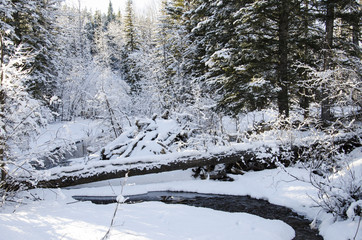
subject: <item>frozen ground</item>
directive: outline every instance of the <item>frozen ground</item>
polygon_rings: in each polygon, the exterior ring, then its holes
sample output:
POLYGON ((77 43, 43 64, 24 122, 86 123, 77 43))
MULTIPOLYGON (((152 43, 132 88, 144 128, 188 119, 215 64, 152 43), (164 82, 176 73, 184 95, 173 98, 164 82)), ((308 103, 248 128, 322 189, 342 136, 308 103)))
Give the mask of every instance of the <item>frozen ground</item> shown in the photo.
MULTIPOLYGON (((53 239, 101 239, 108 230, 116 205, 96 205, 89 202, 74 202, 71 195, 119 195, 122 190, 121 184, 125 179, 111 180, 69 188, 52 190, 46 189, 33 190, 23 194, 23 204, 9 204, 0 211, 0 239, 26 239, 30 240, 53 239), (33 202, 33 197, 41 199, 33 202)), ((111 239, 203 239, 267 239, 271 240, 292 239, 294 235, 294 230, 286 224, 280 221, 273 221, 242 213, 228 213, 208 209, 177 205, 168 205, 158 202, 149 202, 136 204, 123 204, 119 207, 111 233, 111 239)), ((353 239, 357 229, 358 221, 341 221, 334 223, 331 215, 321 212, 319 208, 312 207, 316 204, 311 197, 316 197, 317 191, 307 183, 296 181, 282 170, 276 169, 259 172, 249 172, 242 176, 233 176, 236 181, 232 182, 220 182, 208 180, 196 180, 190 177, 190 171, 180 171, 142 176, 129 177, 123 189, 123 195, 137 194, 159 190, 185 191, 242 195, 250 195, 256 198, 264 198, 275 204, 283 205, 291 208, 300 214, 307 216, 312 221, 317 215, 320 231, 325 240, 342 240, 353 239)), ((302 177, 307 177, 307 172, 301 169, 289 168, 290 173, 302 177)), ((356 239, 362 239, 362 231, 361 226, 356 239)))
MULTIPOLYGON (((0 240, 16 240, 20 239, 35 240, 63 239, 67 240, 90 239, 102 239, 109 228, 116 204, 104 205, 96 205, 89 202, 75 202, 71 195, 120 195, 122 190, 121 184, 125 179, 115 179, 117 180, 99 182, 66 189, 39 189, 21 193, 18 203, 8 202, 0 211, 0 240)), ((119 205, 114 224, 111 230, 110 239, 166 240, 183 239, 235 239, 252 240, 256 239, 283 240, 292 239, 294 235, 294 230, 284 222, 268 220, 248 214, 222 212, 209 209, 178 205, 168 205, 158 202, 119 205)), ((362 227, 358 223, 358 216, 353 220, 339 221, 335 222, 332 215, 326 213, 316 206, 317 196, 317 191, 308 183, 296 180, 284 171, 279 169, 256 172, 249 172, 244 175, 233 176, 235 182, 221 182, 206 180, 196 180, 192 178, 190 171, 177 171, 166 173, 129 177, 123 189, 123 195, 141 194, 150 191, 180 191, 240 195, 249 195, 255 198, 266 199, 272 203, 288 207, 310 219, 311 223, 316 218, 316 226, 325 240, 362 240, 362 227)), ((68 124, 61 123, 52 125, 33 143, 37 152, 45 151, 42 147, 50 149, 65 141, 75 141, 79 140, 94 141, 102 130, 94 123, 80 120, 68 124)), ((355 180, 362 182, 362 149, 355 151, 354 161, 355 165, 355 180)), ((308 171, 296 168, 288 168, 289 173, 304 179, 309 179, 308 171)), ((83 164, 84 160, 80 159, 74 164, 83 164)), ((342 170, 340 177, 344 174, 342 170)))

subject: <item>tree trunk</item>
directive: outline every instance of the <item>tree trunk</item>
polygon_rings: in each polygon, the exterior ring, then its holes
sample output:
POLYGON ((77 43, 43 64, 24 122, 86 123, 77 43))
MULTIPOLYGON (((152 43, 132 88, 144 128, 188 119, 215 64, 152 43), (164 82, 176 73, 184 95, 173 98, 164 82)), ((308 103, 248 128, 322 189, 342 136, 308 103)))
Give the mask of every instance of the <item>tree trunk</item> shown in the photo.
MULTIPOLYGON (((302 107, 304 111, 303 115, 305 119, 309 117, 310 97, 310 93, 307 87, 303 86, 301 86, 299 92, 301 93, 300 102, 300 107, 302 107)), ((309 16, 309 1, 311 0, 304 0, 304 10, 302 15, 303 19, 303 34, 304 40, 308 39, 309 35, 309 23, 310 25, 309 16)), ((304 45, 303 62, 308 64, 309 62, 310 57, 309 50, 310 50, 308 45, 305 41, 304 45)), ((303 72, 301 77, 304 82, 305 80, 305 82, 309 79, 308 74, 307 72, 303 72)))
POLYGON ((279 55, 278 78, 278 87, 280 87, 280 91, 278 91, 278 102, 279 114, 288 117, 289 115, 289 104, 288 87, 289 83, 288 72, 288 41, 289 33, 288 35, 289 21, 289 0, 281 1, 281 7, 279 15, 279 29, 278 33, 279 37, 279 55))
POLYGON ((355 10, 354 11, 353 10, 351 23, 352 27, 352 37, 353 45, 354 43, 356 49, 359 48, 360 34, 360 23, 361 9, 361 5, 362 1, 361 0, 359 4, 357 1, 356 5, 357 5, 355 10))
POLYGON ((6 177, 5 164, 5 147, 6 143, 5 138, 5 131, 6 131, 4 121, 5 116, 4 113, 4 108, 6 96, 3 87, 4 73, 2 67, 3 67, 4 59, 4 55, 3 36, 1 30, 0 33, 0 119, 1 125, 0 142, 0 163, 1 181, 4 181, 6 177))
MULTIPOLYGON (((205 155, 201 154, 179 157, 171 161, 161 160, 163 161, 132 161, 132 163, 127 163, 127 158, 123 159, 123 162, 101 161, 96 165, 90 166, 80 166, 79 169, 70 168, 68 171, 66 168, 60 173, 55 173, 51 174, 50 179, 39 181, 36 187, 45 188, 50 188, 65 187, 88 183, 105 180, 124 177, 127 172, 130 176, 134 176, 178 170, 185 170, 191 168, 198 167, 221 164, 227 164, 239 162, 243 165, 247 166, 251 170, 261 170, 259 166, 263 165, 265 169, 275 167, 273 163, 273 157, 267 158, 259 157, 255 150, 247 150, 245 151, 229 152, 217 153, 219 154, 205 155)), ((265 147, 264 152, 270 152, 271 148, 265 147)), ((25 185, 28 179, 24 180, 25 185)), ((29 185, 29 187, 34 187, 29 185)))
POLYGON ((102 91, 103 91, 105 95, 106 107, 109 114, 111 124, 113 131, 115 135, 115 139, 116 137, 117 139, 122 132, 122 128, 121 127, 116 121, 115 115, 113 109, 112 109, 107 97, 106 92, 105 94, 104 90, 102 86, 102 91))
POLYGON ((352 26, 353 36, 353 43, 357 48, 359 45, 359 41, 360 29, 358 21, 354 21, 352 26))
MULTIPOLYGON (((331 64, 332 52, 331 50, 333 45, 333 38, 334 32, 333 34, 335 15, 335 0, 328 0, 326 3, 327 12, 326 15, 326 36, 324 49, 325 53, 324 60, 324 71, 328 70, 332 68, 331 64)), ((329 97, 329 92, 327 89, 327 83, 324 83, 322 87, 321 98, 322 96, 321 109, 321 119, 323 123, 326 123, 331 120, 331 103, 329 97)))
MULTIPOLYGON (((279 147, 278 151, 275 151, 275 147, 264 146, 259 148, 253 148, 246 150, 232 151, 228 151, 210 154, 203 153, 199 154, 193 153, 173 158, 172 155, 162 157, 158 160, 150 161, 140 158, 138 162, 134 157, 131 162, 127 162, 130 158, 123 158, 116 160, 111 160, 94 162, 89 165, 79 165, 77 169, 75 166, 61 168, 62 170, 55 168, 55 172, 51 173, 52 169, 48 170, 44 180, 37 178, 39 181, 36 186, 30 184, 36 179, 24 179, 22 183, 30 187, 49 188, 65 187, 124 177, 127 172, 130 176, 134 176, 178 170, 185 170, 191 168, 207 166, 211 166, 219 164, 236 164, 244 171, 254 170, 255 171, 274 168, 277 166, 277 162, 287 166, 296 161, 308 161, 310 157, 309 153, 314 153, 319 147, 318 143, 306 147, 300 146, 295 146, 288 148, 279 147)), ((361 143, 358 137, 357 136, 347 139, 334 139, 335 146, 339 146, 337 151, 347 153, 356 148, 361 147, 361 143)))

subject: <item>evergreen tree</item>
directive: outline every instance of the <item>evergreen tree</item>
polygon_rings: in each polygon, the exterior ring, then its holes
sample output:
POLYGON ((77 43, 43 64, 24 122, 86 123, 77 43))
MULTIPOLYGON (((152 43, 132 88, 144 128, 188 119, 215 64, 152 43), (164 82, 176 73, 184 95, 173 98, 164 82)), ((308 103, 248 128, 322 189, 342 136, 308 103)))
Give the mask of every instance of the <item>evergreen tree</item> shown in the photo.
POLYGON ((336 24, 337 29, 337 33, 335 37, 338 42, 337 44, 342 48, 347 51, 352 55, 361 57, 361 51, 359 46, 360 38, 360 31, 361 21, 362 17, 361 6, 358 0, 344 0, 342 1, 338 1, 336 8, 336 18, 340 19, 336 24))
POLYGON ((289 89, 291 82, 289 74, 289 67, 290 65, 288 56, 289 56, 288 52, 289 32, 289 22, 291 7, 291 1, 281 1, 279 6, 278 21, 278 55, 279 59, 278 64, 278 76, 277 85, 280 89, 277 93, 279 114, 284 116, 289 117, 289 89))
POLYGON ((28 69, 32 69, 31 76, 33 77, 27 84, 28 88, 32 95, 39 99, 46 100, 50 98, 53 94, 54 85, 53 81, 56 75, 56 62, 57 50, 54 44, 57 33, 57 29, 55 25, 55 19, 59 5, 59 1, 47 1, 43 0, 39 1, 12 0, 12 3, 15 8, 12 18, 13 19, 11 24, 14 28, 16 36, 14 41, 17 45, 21 43, 30 51, 34 52, 36 56, 33 63, 29 63, 27 67, 28 69))
MULTIPOLYGON (((190 9, 184 13, 184 21, 186 25, 188 43, 185 52, 184 65, 184 70, 186 74, 198 79, 199 82, 205 82, 202 80, 206 69, 205 63, 206 53, 207 49, 209 49, 210 34, 209 31, 211 26, 207 24, 210 15, 212 10, 210 7, 211 1, 195 0, 190 3, 190 9)), ((206 84, 204 87, 207 88, 206 84)))
POLYGON ((122 51, 121 60, 121 70, 127 83, 131 86, 131 94, 136 93, 135 94, 139 93, 140 89, 139 82, 141 77, 139 69, 137 67, 137 61, 138 61, 137 57, 139 48, 138 35, 138 30, 136 26, 136 21, 133 6, 133 0, 127 0, 126 5, 126 12, 124 18, 123 24, 124 40, 124 47, 122 51))
POLYGON ((109 0, 109 4, 107 14, 107 18, 106 25, 107 25, 111 22, 115 21, 116 17, 114 13, 114 12, 111 0, 109 0))
POLYGON ((324 37, 324 30, 317 21, 318 9, 314 1, 308 0, 302 0, 295 7, 295 14, 297 17, 291 19, 292 23, 290 29, 291 48, 290 52, 292 64, 292 69, 291 74, 296 86, 291 89, 291 93, 299 99, 299 104, 303 111, 305 119, 309 116, 309 110, 310 104, 313 100, 313 95, 315 94, 315 90, 310 87, 308 71, 310 67, 313 68, 318 68, 321 63, 321 46, 323 45, 324 37))
POLYGON ((6 41, 9 45, 9 37, 7 36, 11 31, 11 27, 7 24, 12 17, 12 13, 13 9, 10 7, 10 1, 2 1, 0 4, 0 63, 0 88, 1 86, 0 93, 0 123, 1 121, 0 130, 0 182, 4 181, 6 177, 5 161, 6 155, 5 157, 6 149, 6 130, 4 122, 5 118, 5 107, 6 96, 4 88, 3 90, 4 74, 3 67, 5 63, 5 51, 6 45, 5 47, 6 41))
MULTIPOLYGON (((219 73, 216 77, 216 83, 220 84, 222 91, 222 99, 220 99, 219 106, 224 109, 236 114, 247 109, 249 110, 260 109, 267 106, 270 99, 275 98, 275 88, 276 80, 278 61, 278 32, 277 17, 278 15, 276 3, 271 1, 238 1, 238 3, 230 4, 228 13, 220 15, 230 19, 225 22, 222 18, 212 17, 218 22, 210 25, 219 26, 224 22, 228 23, 225 30, 216 36, 229 36, 224 41, 223 47, 221 44, 222 40, 215 39, 211 44, 213 46, 222 46, 222 47, 213 53, 208 63, 215 73, 219 73), (224 77, 217 77, 220 73, 224 77)), ((214 13, 218 14, 221 12, 217 9, 214 13)), ((222 7, 215 3, 216 7, 222 7)))
POLYGON ((164 73, 162 81, 165 88, 165 101, 169 108, 174 109, 183 106, 192 104, 192 87, 191 74, 187 74, 186 60, 188 59, 186 50, 191 43, 187 35, 191 30, 189 23, 185 17, 184 13, 188 11, 190 8, 188 1, 180 0, 174 0, 164 4, 163 14, 160 27, 160 35, 162 38, 162 56, 164 69, 164 73))
MULTIPOLYGON (((23 151, 29 149, 29 144, 31 140, 38 132, 40 126, 45 125, 49 119, 45 119, 45 110, 40 102, 32 98, 28 93, 25 86, 25 82, 29 79, 29 71, 23 70, 27 63, 32 56, 28 55, 20 45, 14 52, 5 56, 4 50, 5 46, 2 35, 0 37, 0 53, 1 57, 0 62, 1 63, 0 70, 0 139, 0 188, 4 188, 5 181, 9 175, 9 170, 14 173, 30 160, 23 156, 23 151)), ((16 176, 10 176, 12 181, 16 176)))
MULTIPOLYGON (((213 92, 213 98, 218 100, 219 109, 235 114, 245 110, 261 109, 276 104, 281 116, 288 116, 291 107, 297 107, 291 103, 296 96, 299 100, 299 105, 304 109, 305 117, 309 116, 309 102, 317 100, 324 106, 332 105, 316 98, 328 100, 327 94, 323 94, 310 87, 310 77, 311 69, 325 67, 331 57, 327 57, 330 53, 329 41, 335 27, 331 28, 335 21, 327 21, 331 13, 328 2, 335 4, 334 12, 338 7, 341 21, 348 25, 350 31, 340 31, 349 34, 347 38, 356 42, 357 37, 356 24, 358 4, 353 1, 338 1, 337 6, 333 1, 319 1, 299 0, 277 1, 250 0, 238 1, 211 1, 205 0, 183 1, 177 1, 164 2, 164 16, 161 20, 161 30, 159 34, 162 38, 162 57, 165 68, 164 72, 165 86, 169 89, 168 94, 177 96, 175 89, 182 89, 186 92, 182 86, 188 85, 195 89, 202 89, 201 95, 205 96, 209 92, 213 92), (326 29, 321 28, 320 20, 326 22, 326 29)), ((353 69, 357 69, 358 58, 348 57, 353 69)), ((353 45, 351 40, 349 46, 353 45)))
POLYGON ((170 78, 171 74, 168 67, 171 63, 172 59, 171 53, 170 40, 173 32, 172 29, 173 25, 166 11, 167 7, 169 4, 167 0, 162 1, 162 2, 160 15, 158 19, 158 24, 156 36, 157 49, 156 54, 154 59, 156 63, 159 67, 159 69, 155 69, 157 73, 157 77, 159 82, 163 86, 161 90, 162 102, 165 108, 171 108, 172 99, 172 92, 173 92, 170 78))
POLYGON ((45 108, 27 92, 31 91, 32 95, 43 100, 52 95, 51 86, 56 69, 56 53, 53 42, 56 31, 53 20, 54 20, 58 2, 54 0, 51 4, 46 1, 5 0, 0 2, 0 100, 0 157, 1 181, 5 180, 9 167, 16 166, 19 157, 24 158, 20 153, 27 148, 31 138, 39 128, 39 125, 45 124, 44 114, 45 108), (28 53, 30 51, 34 54, 30 56, 28 53))
POLYGON ((2 43, 3 44, 2 49, 2 58, 4 61, 4 55, 12 53, 10 52, 14 52, 14 48, 12 46, 14 45, 14 41, 16 37, 13 25, 11 25, 15 22, 13 20, 13 16, 16 10, 14 6, 11 2, 11 0, 5 0, 1 2, 0 3, 0 31, 2 43))
MULTIPOLYGON (((325 71, 332 68, 332 53, 334 33, 335 10, 335 0, 326 0, 325 3, 326 12, 325 19, 325 32, 324 55, 324 69, 325 71)), ((329 93, 326 84, 323 84, 321 92, 322 101, 321 104, 321 120, 324 122, 330 121, 332 116, 331 115, 331 103, 329 100, 329 93)))
MULTIPOLYGON (((310 5, 309 1, 299 1, 295 0, 285 1, 241 1, 231 4, 231 2, 220 4, 214 4, 215 12, 210 18, 210 26, 218 26, 218 30, 214 28, 213 33, 221 32, 222 26, 226 26, 223 32, 215 36, 229 36, 222 39, 216 39, 210 43, 214 48, 219 45, 219 49, 215 49, 210 52, 210 59, 207 63, 210 68, 208 72, 211 81, 221 86, 223 96, 219 103, 221 108, 237 113, 246 109, 250 110, 263 108, 272 102, 276 102, 280 115, 289 116, 291 94, 303 95, 305 89, 295 90, 296 83, 302 80, 303 70, 299 70, 299 76, 295 74, 298 70, 297 64, 290 64, 296 62, 312 62, 312 56, 320 36, 314 28, 316 20, 312 20, 312 16, 309 9, 310 5), (232 16, 226 19, 218 20, 218 16, 232 16), (225 14, 221 13, 227 9, 231 12, 225 14), (303 54, 305 59, 300 59, 303 54), (227 26, 228 21, 232 22, 227 26), (225 6, 229 3, 230 7, 225 6)), ((308 108, 308 102, 304 102, 304 107, 308 108)), ((302 100, 307 101, 307 97, 302 100)))
POLYGON ((127 0, 126 5, 126 13, 124 19, 124 23, 125 43, 126 49, 128 52, 132 52, 138 49, 137 36, 137 32, 135 24, 135 18, 133 6, 133 0, 127 0))
POLYGON ((106 42, 108 51, 106 51, 102 54, 107 54, 109 59, 109 65, 113 72, 120 72, 121 70, 121 63, 122 49, 124 49, 125 44, 123 35, 121 23, 118 21, 113 21, 108 25, 108 29, 105 33, 106 42))
POLYGON ((339 107, 346 106, 353 107, 359 104, 356 95, 356 93, 361 91, 357 80, 361 77, 361 62, 358 56, 359 47, 355 47, 353 40, 352 22, 348 23, 344 21, 342 12, 349 13, 353 13, 353 11, 342 9, 346 6, 344 1, 304 1, 303 7, 308 10, 310 20, 306 19, 304 25, 308 25, 311 27, 300 27, 294 30, 302 40, 298 41, 299 46, 299 50, 295 51, 298 55, 294 56, 295 61, 302 62, 305 67, 297 68, 298 73, 300 86, 304 89, 302 96, 320 105, 320 118, 325 126, 333 123, 334 116, 333 111, 338 105, 339 107), (325 22, 324 26, 320 27, 320 22, 325 22), (302 45, 305 45, 304 54, 303 49, 302 45))

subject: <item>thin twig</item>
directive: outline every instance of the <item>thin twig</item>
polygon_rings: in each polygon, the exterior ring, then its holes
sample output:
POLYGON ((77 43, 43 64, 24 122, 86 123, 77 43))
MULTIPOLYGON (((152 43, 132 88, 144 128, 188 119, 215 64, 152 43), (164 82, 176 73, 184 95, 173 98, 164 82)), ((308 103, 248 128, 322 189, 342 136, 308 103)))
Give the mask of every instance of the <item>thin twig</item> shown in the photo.
POLYGON ((361 221, 362 216, 360 215, 358 224, 356 232, 354 236, 353 240, 356 240, 357 234, 358 234, 361 221))
POLYGON ((116 194, 110 182, 108 180, 108 183, 113 193, 113 194, 117 195, 116 194))
MULTIPOLYGON (((123 201, 120 201, 117 196, 117 201, 115 210, 114 211, 113 216, 111 221, 110 226, 108 230, 104 236, 101 240, 105 240, 108 239, 109 236, 112 228, 114 225, 115 218, 120 204, 124 203, 127 199, 123 199, 123 201)), ((126 184, 128 177, 129 172, 128 171, 125 175, 125 178, 123 182, 122 181, 121 190, 121 196, 123 193, 124 187, 126 184)), ((111 185, 112 190, 113 192, 113 189, 111 185)))
POLYGON ((114 212, 113 215, 110 226, 108 230, 105 235, 101 240, 105 240, 108 239, 108 238, 110 234, 110 232, 114 224, 114 220, 116 216, 120 202, 117 201, 116 207, 114 212))

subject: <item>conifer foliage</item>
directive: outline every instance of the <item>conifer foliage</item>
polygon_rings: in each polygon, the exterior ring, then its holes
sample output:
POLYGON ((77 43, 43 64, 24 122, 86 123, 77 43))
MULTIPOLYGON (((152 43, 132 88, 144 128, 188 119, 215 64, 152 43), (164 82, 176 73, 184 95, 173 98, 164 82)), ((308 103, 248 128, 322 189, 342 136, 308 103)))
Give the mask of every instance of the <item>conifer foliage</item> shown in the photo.
MULTIPOLYGON (((309 88, 310 84, 308 74, 312 71, 322 73, 326 76, 332 72, 336 73, 348 69, 360 76, 360 66, 359 28, 357 23, 361 20, 358 1, 305 1, 299 0, 277 1, 249 0, 237 1, 208 1, 190 1, 187 9, 183 10, 179 24, 184 24, 178 28, 191 29, 184 34, 189 47, 185 49, 178 45, 179 55, 183 57, 183 67, 187 67, 183 77, 193 76, 191 78, 204 82, 214 90, 214 97, 218 102, 219 109, 225 112, 235 114, 255 109, 261 109, 276 106, 281 116, 288 117, 290 110, 297 107, 303 107, 307 116, 311 102, 319 103, 321 110, 321 118, 328 121, 332 119, 332 110, 338 100, 333 97, 335 90, 326 88, 332 85, 319 82, 319 87, 309 88), (342 63, 339 59, 344 59, 342 63)), ((333 82, 335 78, 330 74, 327 81, 333 82)), ((169 16, 177 12, 175 9, 169 16)), ((205 86, 202 91, 208 91, 205 86)))
MULTIPOLYGON (((27 87, 27 83, 32 79, 29 66, 29 62, 35 62, 39 54, 29 54, 29 43, 18 44, 16 40, 19 39, 19 28, 19 23, 15 20, 19 14, 20 3, 9 1, 2 1, 0 4, 0 11, 4 14, 0 21, 0 165, 1 175, 0 188, 3 188, 6 180, 12 177, 13 173, 18 169, 27 164, 26 158, 22 156, 22 152, 29 147, 29 143, 42 125, 46 124, 47 111, 45 110, 40 101, 34 98, 27 87)), ((22 22, 22 28, 31 28, 30 23, 22 22)), ((23 6, 32 8, 32 1, 29 5, 23 6)))

